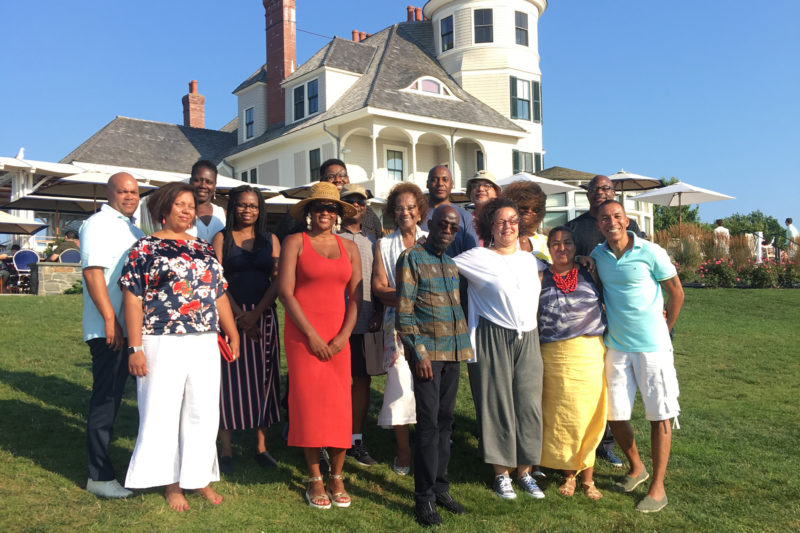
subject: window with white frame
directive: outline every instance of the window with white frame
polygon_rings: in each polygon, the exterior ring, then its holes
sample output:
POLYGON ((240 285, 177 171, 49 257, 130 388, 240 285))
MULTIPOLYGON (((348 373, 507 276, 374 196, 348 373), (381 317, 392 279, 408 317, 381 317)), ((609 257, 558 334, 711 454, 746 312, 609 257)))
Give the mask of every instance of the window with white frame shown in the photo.
POLYGON ((474 43, 489 43, 493 42, 493 9, 476 9, 474 12, 474 43))
POLYGON ((240 173, 240 180, 247 183, 251 183, 255 184, 258 183, 257 168, 253 168, 240 173))
POLYGON ((516 150, 512 150, 512 166, 514 174, 520 172, 535 173, 533 153, 516 150))
POLYGON ((318 80, 315 79, 296 87, 292 91, 293 113, 293 120, 296 121, 319 112, 319 87, 318 80))
POLYGON ((444 52, 454 48, 453 15, 442 18, 440 22, 441 44, 441 51, 444 52))
POLYGON ((526 46, 528 46, 528 14, 523 12, 515 11, 515 32, 516 44, 526 46))
POLYGON ((485 169, 484 154, 482 150, 476 150, 475 155, 476 171, 486 170, 485 169))
POLYGON ((389 148, 386 151, 387 173, 390 178, 396 181, 402 181, 404 177, 404 154, 402 150, 389 148))
POLYGON ((245 139, 251 139, 254 135, 254 106, 249 108, 245 109, 244 116, 245 128, 245 139))
POLYGON ((424 76, 419 78, 406 88, 403 91, 415 92, 431 96, 438 96, 453 99, 457 99, 447 87, 444 83, 435 78, 428 76, 424 76))
POLYGON ((530 106, 531 102, 530 87, 530 82, 511 76, 510 79, 511 119, 530 120, 530 106))

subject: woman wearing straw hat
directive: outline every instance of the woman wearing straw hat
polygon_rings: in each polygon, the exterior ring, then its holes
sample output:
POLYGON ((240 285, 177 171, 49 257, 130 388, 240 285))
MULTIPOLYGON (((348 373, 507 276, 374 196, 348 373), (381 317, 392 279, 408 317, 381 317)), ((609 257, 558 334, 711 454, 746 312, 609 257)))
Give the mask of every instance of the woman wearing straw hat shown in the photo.
POLYGON ((291 417, 288 438, 288 445, 303 447, 309 473, 306 499, 313 508, 348 507, 351 499, 344 488, 342 472, 346 449, 351 445, 352 422, 349 338, 355 325, 362 292, 361 260, 356 245, 333 234, 333 230, 338 228, 343 217, 352 217, 355 213, 353 206, 341 201, 336 186, 325 181, 312 185, 310 196, 292 207, 290 214, 307 225, 304 232, 286 237, 280 255, 279 297, 286 311, 284 342, 291 385, 289 392, 289 410, 291 417), (327 446, 331 459, 331 472, 327 485, 323 484, 319 466, 320 450, 327 446))

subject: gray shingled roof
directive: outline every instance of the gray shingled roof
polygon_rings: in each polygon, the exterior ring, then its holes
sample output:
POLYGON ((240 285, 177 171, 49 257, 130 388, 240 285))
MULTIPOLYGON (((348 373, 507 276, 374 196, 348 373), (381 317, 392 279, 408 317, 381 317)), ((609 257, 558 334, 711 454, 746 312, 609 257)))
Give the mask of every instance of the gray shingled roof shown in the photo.
POLYGON ((266 69, 266 65, 267 64, 263 65, 238 86, 234 90, 231 94, 235 94, 240 91, 258 82, 266 83, 267 77, 266 69))
POLYGON ((236 133, 206 129, 185 127, 180 125, 155 122, 118 116, 65 157, 59 162, 66 163, 74 161, 187 173, 198 159, 209 159, 217 164, 222 159, 221 155, 236 144, 236 133))
POLYGON ((324 66, 361 74, 365 73, 376 51, 376 46, 365 42, 357 42, 335 37, 331 41, 316 53, 285 80, 289 81, 295 79, 324 66))
POLYGON ((433 29, 430 21, 400 23, 389 27, 359 43, 338 39, 331 41, 295 72, 291 77, 299 76, 318 68, 324 64, 333 66, 351 60, 344 56, 356 49, 362 51, 372 48, 374 52, 368 66, 359 80, 326 111, 297 123, 274 127, 258 137, 235 147, 227 155, 237 153, 295 131, 368 107, 416 115, 422 120, 429 118, 458 121, 480 126, 497 128, 518 132, 525 132, 521 127, 465 91, 448 75, 433 55, 433 29), (444 82, 457 100, 401 91, 421 76, 431 76, 444 82))
POLYGON ((585 172, 557 166, 553 166, 541 171, 537 173, 538 176, 559 181, 587 181, 592 179, 598 173, 585 172))

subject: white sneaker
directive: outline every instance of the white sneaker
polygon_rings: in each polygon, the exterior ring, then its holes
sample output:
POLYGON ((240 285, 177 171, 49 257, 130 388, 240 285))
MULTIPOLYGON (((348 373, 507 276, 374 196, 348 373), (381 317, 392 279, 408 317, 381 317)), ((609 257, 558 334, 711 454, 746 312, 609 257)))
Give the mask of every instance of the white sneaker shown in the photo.
POLYGON ((536 482, 532 476, 528 472, 522 477, 517 479, 519 485, 527 495, 535 499, 544 499, 545 495, 536 482))
POLYGON ((504 499, 509 500, 516 499, 517 495, 513 489, 511 479, 508 475, 501 474, 496 476, 493 486, 493 488, 497 495, 504 499))
POLYGON ((91 479, 88 479, 86 487, 87 491, 98 496, 106 498, 126 498, 132 495, 133 492, 121 486, 117 480, 115 479, 108 481, 95 481, 91 479))

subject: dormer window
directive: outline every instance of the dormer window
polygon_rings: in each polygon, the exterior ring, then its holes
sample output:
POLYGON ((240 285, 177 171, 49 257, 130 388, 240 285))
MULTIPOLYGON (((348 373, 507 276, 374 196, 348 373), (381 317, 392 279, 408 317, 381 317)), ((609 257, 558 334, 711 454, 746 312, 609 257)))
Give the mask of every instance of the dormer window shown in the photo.
POLYGON ((454 99, 456 98, 446 86, 440 81, 434 78, 425 76, 416 80, 408 87, 404 91, 420 93, 427 95, 436 96, 454 99))
POLYGON ((310 81, 294 88, 292 92, 293 102, 294 122, 308 116, 310 116, 319 112, 319 93, 318 80, 314 79, 310 81))

